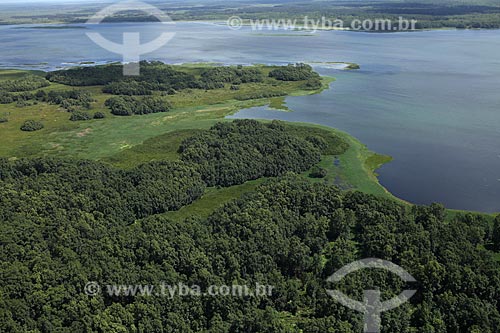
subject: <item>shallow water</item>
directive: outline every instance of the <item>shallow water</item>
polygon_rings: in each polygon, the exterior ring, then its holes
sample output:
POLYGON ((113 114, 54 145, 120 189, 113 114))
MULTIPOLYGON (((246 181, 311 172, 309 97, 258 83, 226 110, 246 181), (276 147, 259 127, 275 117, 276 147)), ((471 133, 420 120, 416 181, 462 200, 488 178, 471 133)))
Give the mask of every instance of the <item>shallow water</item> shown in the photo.
MULTIPOLYGON (((235 116, 311 122, 335 127, 348 132, 367 144, 373 151, 394 156, 394 161, 379 169, 381 183, 397 196, 412 202, 422 204, 441 202, 451 208, 496 212, 500 210, 500 31, 442 31, 384 34, 341 32, 321 32, 311 36, 305 36, 299 32, 267 32, 253 33, 248 27, 235 32, 223 26, 205 23, 180 23, 167 28, 176 32, 175 38, 164 47, 144 57, 174 63, 199 62, 284 64, 290 62, 314 62, 346 61, 359 63, 363 68, 359 71, 341 71, 317 65, 316 69, 323 74, 338 77, 331 89, 319 95, 287 98, 287 105, 295 112, 289 113, 259 108, 241 111, 235 116)), ((106 24, 90 26, 86 29, 17 29, 13 26, 0 26, 0 67, 38 68, 47 70, 87 61, 101 63, 119 61, 120 57, 96 46, 85 36, 85 32, 96 31, 119 43, 123 31, 141 32, 144 41, 153 39, 165 26, 148 23, 142 24, 106 24)))

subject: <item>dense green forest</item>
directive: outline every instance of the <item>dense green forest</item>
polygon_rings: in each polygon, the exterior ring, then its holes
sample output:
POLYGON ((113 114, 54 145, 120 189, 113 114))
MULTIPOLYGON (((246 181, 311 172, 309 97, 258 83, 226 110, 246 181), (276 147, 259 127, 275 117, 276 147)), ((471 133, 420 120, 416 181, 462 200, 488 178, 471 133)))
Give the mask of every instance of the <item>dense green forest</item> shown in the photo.
POLYGON ((179 150, 182 160, 199 165, 203 178, 209 186, 229 186, 241 184, 247 181, 267 177, 279 176, 289 171, 304 172, 320 161, 321 154, 319 146, 310 141, 317 142, 322 139, 316 141, 304 139, 288 133, 285 125, 275 122, 267 125, 251 120, 240 120, 230 124, 220 123, 210 129, 183 141, 179 150))
POLYGON ((309 80, 314 78, 318 78, 320 76, 314 72, 311 66, 306 64, 299 64, 293 65, 291 64, 287 66, 275 69, 270 72, 269 76, 282 81, 298 81, 309 80))
POLYGON ((63 70, 51 72, 47 74, 48 81, 74 86, 82 86, 105 85, 102 92, 120 95, 150 95, 154 90, 161 91, 183 90, 188 88, 211 89, 223 88, 225 83, 238 84, 256 82, 263 82, 262 72, 255 68, 246 68, 242 66, 230 67, 214 67, 204 69, 199 78, 194 75, 174 68, 174 66, 168 65, 158 61, 140 61, 141 75, 125 79, 123 75, 123 66, 118 64, 102 66, 88 67, 80 67, 68 70, 63 70))
POLYGON ((13 92, 17 92, 30 91, 49 86, 50 83, 43 78, 42 77, 30 75, 16 80, 12 80, 0 82, 0 91, 13 92))
POLYGON ((338 288, 358 299, 367 286, 379 286, 385 299, 399 293, 406 286, 396 277, 378 270, 353 274, 339 285, 326 283, 327 277, 344 265, 360 258, 377 257, 399 264, 415 277, 417 293, 410 303, 383 315, 383 332, 495 332, 500 325, 500 265, 493 250, 500 248, 500 217, 494 222, 478 214, 459 214, 449 220, 443 206, 417 207, 354 191, 341 191, 335 186, 309 180, 293 173, 308 169, 317 162, 321 154, 341 154, 347 144, 335 136, 308 135, 308 131, 279 122, 265 124, 249 120, 221 123, 186 138, 179 146, 180 160, 150 162, 125 170, 92 161, 45 158, 10 160, 0 158, 0 332, 296 332, 362 332, 362 315, 340 305, 326 294, 326 288, 338 288), (272 295, 255 297, 168 297, 111 295, 104 293, 90 297, 83 292, 88 281, 96 281, 102 284, 199 285, 265 284, 275 286, 272 295), (207 218, 169 219, 163 213, 179 209, 201 198, 207 186, 227 186, 263 176, 274 176, 252 191, 218 208, 207 218))
POLYGON ((107 106, 110 108, 112 114, 122 116, 139 115, 162 112, 168 112, 171 107, 168 102, 160 98, 147 96, 142 98, 136 98, 128 96, 121 96, 113 97, 107 100, 105 104, 107 106))
MULTIPOLYGON (((118 64, 111 65, 87 67, 79 67, 67 70, 54 71, 47 74, 47 79, 52 82, 55 82, 72 86, 82 86, 105 85, 110 83, 124 80, 123 71, 123 66, 118 64)), ((137 81, 144 84, 166 84, 178 89, 182 89, 194 85, 196 80, 194 76, 181 71, 177 70, 172 66, 166 65, 164 63, 155 61, 154 62, 140 61, 141 75, 133 78, 129 78, 129 80, 137 81)))

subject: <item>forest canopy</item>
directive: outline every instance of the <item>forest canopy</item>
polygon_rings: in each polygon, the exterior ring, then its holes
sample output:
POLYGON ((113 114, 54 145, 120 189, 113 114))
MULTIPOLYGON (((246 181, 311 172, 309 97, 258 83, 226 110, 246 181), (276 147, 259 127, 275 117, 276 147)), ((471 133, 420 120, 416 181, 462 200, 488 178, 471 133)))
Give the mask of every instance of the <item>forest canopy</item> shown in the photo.
POLYGON ((315 72, 313 70, 311 66, 306 64, 299 63, 294 65, 292 64, 275 69, 269 73, 269 76, 278 80, 285 81, 296 81, 309 80, 315 78, 319 78, 319 75, 315 72))
POLYGON ((108 99, 105 103, 105 105, 110 108, 112 114, 120 116, 140 115, 163 112, 168 112, 171 108, 170 103, 160 97, 144 96, 146 97, 139 98, 128 96, 119 96, 108 99))
POLYGON ((306 140, 288 132, 286 126, 279 122, 273 122, 269 124, 264 124, 254 120, 237 120, 231 123, 219 123, 210 129, 185 140, 179 150, 183 161, 199 165, 200 171, 209 186, 232 186, 263 177, 273 177, 282 175, 287 172, 304 172, 320 161, 321 155, 321 148, 306 140))
POLYGON ((15 80, 8 80, 0 82, 0 91, 9 92, 20 92, 37 90, 37 89, 49 86, 51 84, 47 80, 42 77, 37 76, 33 75, 29 75, 15 80))
MULTIPOLYGON (((359 332, 363 330, 361 314, 343 307, 326 294, 326 278, 344 265, 360 258, 379 257, 400 265, 416 277, 418 293, 410 302, 382 315, 384 332, 493 332, 500 324, 500 317, 497 300, 500 295, 499 264, 487 248, 492 241, 490 224, 485 219, 472 215, 459 215, 450 223, 446 223, 444 207, 437 205, 410 209, 396 202, 357 192, 343 192, 330 185, 310 183, 292 174, 266 182, 255 191, 218 209, 206 219, 172 220, 158 213, 183 206, 200 195, 204 186, 198 173, 184 165, 165 163, 148 164, 127 172, 110 169, 104 165, 86 161, 72 162, 39 159, 16 161, 0 160, 0 219, 0 253, 2 260, 0 279, 0 330, 7 332, 260 332, 327 332, 334 327, 337 332, 359 332), (272 296, 253 298, 225 297, 138 297, 114 296, 103 293, 93 297, 85 295, 83 289, 87 281, 111 284, 172 284, 223 285, 260 283, 275 286, 272 296)), ((375 271, 363 274, 354 274, 337 287, 356 298, 368 284, 380 287, 386 297, 392 297, 403 287, 398 278, 375 271)))
POLYGON ((118 64, 90 67, 82 67, 66 70, 51 72, 47 74, 47 79, 53 82, 74 86, 81 86, 104 85, 103 92, 119 95, 150 95, 153 90, 163 91, 180 90, 191 88, 208 89, 214 89, 224 87, 224 83, 232 83, 237 84, 255 82, 262 82, 263 78, 261 72, 256 69, 240 67, 227 67, 223 66, 205 69, 199 77, 158 61, 150 62, 142 61, 139 63, 141 71, 140 76, 124 79, 123 72, 123 65, 118 64))

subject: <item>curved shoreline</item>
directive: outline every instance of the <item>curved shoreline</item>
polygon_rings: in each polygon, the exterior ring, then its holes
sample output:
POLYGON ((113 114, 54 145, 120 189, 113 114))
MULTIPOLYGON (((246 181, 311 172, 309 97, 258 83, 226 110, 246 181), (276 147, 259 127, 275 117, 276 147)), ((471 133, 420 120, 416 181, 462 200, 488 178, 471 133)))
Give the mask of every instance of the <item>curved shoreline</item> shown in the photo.
MULTIPOLYGON (((132 147, 139 146, 150 138, 180 130, 193 129, 205 129, 220 121, 231 121, 227 117, 245 109, 262 106, 268 106, 273 103, 273 98, 264 98, 244 101, 227 101, 216 104, 199 105, 192 107, 177 108, 166 114, 154 114, 126 119, 116 118, 112 125, 116 132, 109 133, 109 122, 97 122, 93 121, 70 125, 78 127, 64 131, 56 131, 50 134, 50 142, 46 142, 43 148, 46 152, 63 153, 61 145, 51 146, 56 143, 63 143, 67 155, 75 144, 79 148, 74 157, 78 158, 101 159, 113 156, 121 151, 128 151, 132 147), (144 129, 134 135, 134 140, 118 146, 110 146, 104 149, 95 146, 96 142, 114 142, 118 138, 136 127, 144 129), (93 134, 88 136, 81 136, 77 134, 88 130, 93 134), (147 131, 143 131, 151 125, 155 127, 147 131)), ((369 150, 368 147, 350 134, 328 126, 310 123, 302 123, 288 122, 301 126, 322 128, 333 132, 348 141, 351 147, 346 153, 340 156, 325 156, 320 167, 325 167, 346 183, 348 187, 367 193, 378 195, 409 204, 404 200, 395 196, 378 181, 376 170, 393 159, 389 156, 379 155, 369 150), (337 158, 340 162, 340 167, 332 168, 337 158)), ((329 88, 335 77, 322 76, 323 86, 316 90, 296 90, 289 92, 287 96, 302 96, 318 94, 329 88)), ((13 70, 11 74, 19 74, 20 71, 13 70)), ((204 66, 192 62, 192 66, 204 66)))

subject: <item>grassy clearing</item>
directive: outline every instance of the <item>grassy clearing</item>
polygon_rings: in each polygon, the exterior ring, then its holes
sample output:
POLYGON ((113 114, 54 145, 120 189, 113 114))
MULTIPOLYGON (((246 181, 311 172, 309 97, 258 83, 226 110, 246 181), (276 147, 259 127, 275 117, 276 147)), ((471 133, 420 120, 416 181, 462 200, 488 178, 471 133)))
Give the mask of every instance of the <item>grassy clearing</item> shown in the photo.
POLYGON ((223 188, 219 189, 215 188, 209 188, 202 198, 187 206, 185 206, 178 211, 164 213, 163 215, 175 220, 183 220, 187 218, 196 217, 206 218, 216 209, 248 192, 254 191, 256 187, 263 183, 266 179, 258 179, 260 180, 249 181, 241 185, 234 186, 227 188, 223 188))
POLYGON ((278 97, 274 98, 271 98, 270 105, 269 103, 269 108, 276 110, 284 111, 288 112, 292 111, 286 105, 286 98, 284 97, 278 97))
POLYGON ((41 71, 34 71, 14 70, 0 70, 0 81, 17 79, 27 75, 27 74, 43 76, 45 75, 45 72, 41 71))
POLYGON ((376 171, 377 170, 385 164, 386 164, 392 161, 394 159, 390 156, 377 154, 373 154, 366 159, 365 163, 366 167, 370 170, 377 176, 376 171))
POLYGON ((127 169, 152 161, 166 160, 170 160, 174 161, 179 159, 178 149, 181 145, 182 141, 194 135, 203 129, 186 129, 184 130, 179 130, 160 135, 149 139, 145 141, 141 144, 124 150, 118 154, 103 159, 101 160, 120 168, 127 169))

